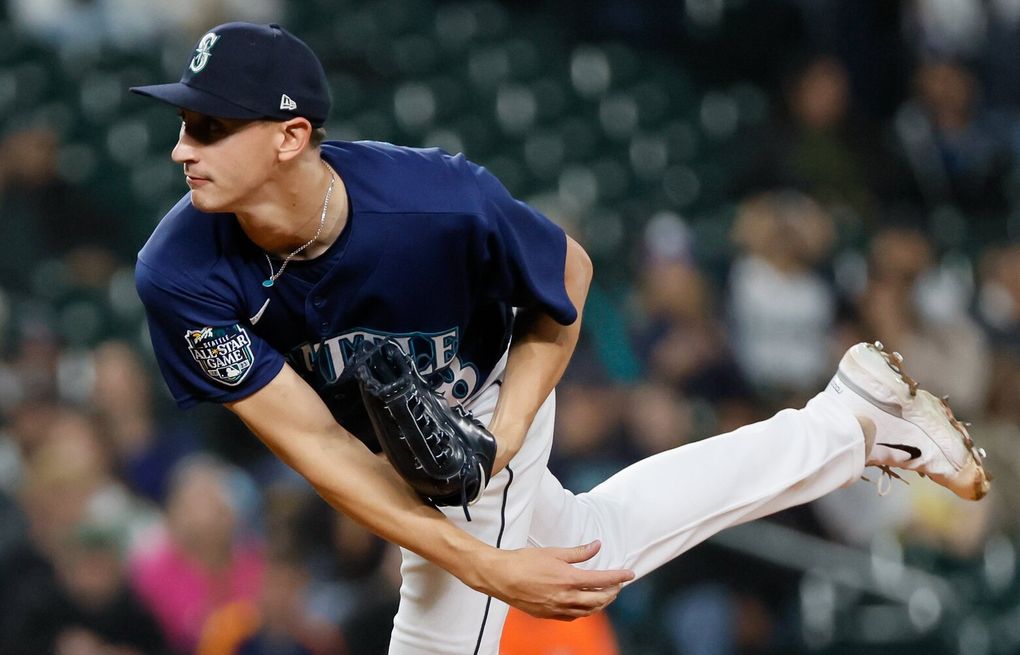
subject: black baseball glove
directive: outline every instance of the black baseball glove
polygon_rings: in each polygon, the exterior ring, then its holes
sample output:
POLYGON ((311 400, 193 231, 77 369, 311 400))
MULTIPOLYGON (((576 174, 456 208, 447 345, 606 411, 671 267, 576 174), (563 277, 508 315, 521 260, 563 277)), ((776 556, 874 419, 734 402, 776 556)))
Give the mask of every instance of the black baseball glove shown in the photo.
POLYGON ((358 347, 351 362, 364 404, 379 442, 391 464, 421 497, 435 506, 462 506, 467 520, 471 521, 468 506, 479 499, 491 476, 496 449, 495 439, 479 421, 458 406, 451 409, 443 397, 425 382, 411 359, 394 340, 388 339, 378 342, 363 341, 358 347))

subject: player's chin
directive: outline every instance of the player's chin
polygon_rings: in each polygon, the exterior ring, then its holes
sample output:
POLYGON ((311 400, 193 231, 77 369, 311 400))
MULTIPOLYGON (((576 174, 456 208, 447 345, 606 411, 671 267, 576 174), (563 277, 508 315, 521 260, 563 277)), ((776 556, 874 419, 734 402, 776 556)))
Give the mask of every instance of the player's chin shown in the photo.
POLYGON ((218 199, 216 195, 206 188, 192 189, 191 194, 191 202, 194 207, 203 212, 208 213, 215 213, 224 210, 224 203, 218 199))

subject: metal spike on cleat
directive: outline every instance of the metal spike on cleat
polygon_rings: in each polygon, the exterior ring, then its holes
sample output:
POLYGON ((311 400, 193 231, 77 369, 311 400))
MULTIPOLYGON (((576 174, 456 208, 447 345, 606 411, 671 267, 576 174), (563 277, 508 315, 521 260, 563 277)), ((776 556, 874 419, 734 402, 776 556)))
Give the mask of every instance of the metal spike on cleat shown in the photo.
POLYGON ((915 397, 919 388, 919 384, 913 378, 906 374, 902 366, 903 362, 903 358, 901 354, 897 352, 890 353, 885 350, 884 344, 880 341, 875 341, 873 345, 880 352, 890 368, 897 373, 900 377, 908 386, 909 392, 911 397, 915 397))

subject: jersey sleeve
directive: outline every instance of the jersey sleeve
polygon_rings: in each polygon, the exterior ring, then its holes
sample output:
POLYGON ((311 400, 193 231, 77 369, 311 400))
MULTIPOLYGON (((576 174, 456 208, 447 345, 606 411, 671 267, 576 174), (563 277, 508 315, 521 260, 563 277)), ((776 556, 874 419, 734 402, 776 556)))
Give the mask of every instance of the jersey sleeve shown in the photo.
POLYGON ((572 324, 577 319, 577 313, 564 288, 564 275, 566 251, 566 235, 562 229, 542 214, 528 205, 513 198, 496 177, 480 166, 474 166, 473 170, 480 193, 484 220, 483 242, 475 249, 481 259, 480 268, 484 273, 481 277, 488 289, 482 291, 497 299, 508 301, 517 307, 539 308, 562 325, 572 324))
POLYGON ((284 357, 252 331, 238 315, 239 311, 207 288, 176 283, 138 260, 135 274, 137 291, 145 307, 151 341, 160 370, 177 404, 184 409, 203 401, 222 403, 242 399, 263 387, 279 373, 284 363, 284 357))

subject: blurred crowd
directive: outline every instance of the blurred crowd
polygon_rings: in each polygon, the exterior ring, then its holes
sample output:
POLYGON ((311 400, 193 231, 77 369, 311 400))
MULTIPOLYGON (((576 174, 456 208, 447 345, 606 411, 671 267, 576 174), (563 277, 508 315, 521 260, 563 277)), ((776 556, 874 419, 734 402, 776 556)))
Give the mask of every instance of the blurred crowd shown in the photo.
MULTIPOLYGON (((512 11, 569 16, 580 39, 647 39, 646 47, 674 53, 677 69, 695 69, 714 51, 704 76, 753 75, 770 99, 765 119, 732 139, 725 152, 733 168, 710 226, 667 206, 627 223, 635 248, 599 255, 581 344, 558 392, 557 434, 551 466, 569 488, 582 492, 635 459, 727 431, 804 402, 825 385, 843 351, 854 342, 879 340, 904 354, 910 373, 936 394, 946 394, 987 454, 996 480, 988 501, 969 505, 927 484, 895 484, 883 498, 872 484, 860 483, 772 520, 832 546, 895 555, 900 562, 954 582, 960 606, 927 623, 912 603, 902 632, 876 630, 869 643, 853 643, 838 622, 809 629, 809 571, 776 565, 711 541, 625 591, 606 616, 552 627, 512 614, 505 636, 506 653, 735 655, 739 653, 867 652, 895 642, 898 653, 1020 653, 1020 586, 1016 575, 1020 495, 1020 125, 1020 1, 886 2, 808 0, 762 3, 797 29, 774 18, 742 52, 732 32, 762 11, 737 3, 690 0, 667 12, 656 2, 541 3, 513 2, 512 11), (797 54, 767 66, 754 60, 755 47, 797 54)), ((33 120, 0 133, 0 453, 0 654, 368 655, 384 652, 399 581, 399 553, 330 509, 223 410, 203 407, 183 414, 173 407, 153 364, 132 277, 137 217, 119 214, 61 170, 59 131, 33 120)), ((283 15, 282 2, 6 1, 6 20, 47 48, 91 38, 137 49, 153 39, 186 39, 225 16, 265 21, 283 15)), ((552 190, 530 199, 584 241, 596 234, 576 207, 552 190)), ((842 601, 846 616, 870 600, 862 596, 842 601)), ((851 623, 859 637, 877 619, 851 623)))

